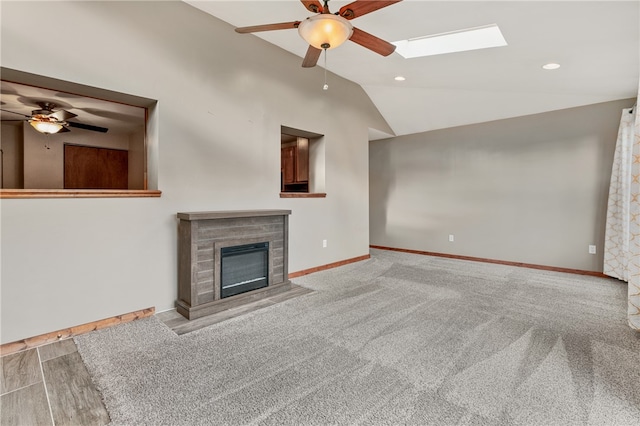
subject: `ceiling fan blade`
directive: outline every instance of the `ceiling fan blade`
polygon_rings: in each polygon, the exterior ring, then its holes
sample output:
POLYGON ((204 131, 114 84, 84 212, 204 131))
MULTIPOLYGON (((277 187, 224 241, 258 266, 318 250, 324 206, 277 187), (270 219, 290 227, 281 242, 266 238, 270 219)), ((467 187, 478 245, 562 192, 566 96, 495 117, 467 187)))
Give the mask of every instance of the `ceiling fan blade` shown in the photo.
POLYGON ((72 127, 86 130, 99 132, 103 133, 107 133, 108 129, 103 127, 95 126, 82 123, 68 121, 67 123, 69 127, 72 127))
POLYGON ((293 29, 297 28, 301 21, 295 21, 293 22, 280 23, 259 25, 246 27, 240 27, 235 29, 236 32, 243 34, 247 33, 251 33, 265 31, 278 30, 289 29, 293 29))
POLYGON ((317 0, 301 0, 306 9, 313 13, 320 13, 323 11, 323 7, 321 3, 317 0))
POLYGON ((383 56, 388 56, 396 50, 396 46, 386 41, 379 38, 359 29, 354 27, 352 37, 351 35, 350 40, 383 56))
POLYGON ((32 115, 27 115, 20 113, 3 109, 0 109, 0 111, 1 111, 14 114, 23 116, 24 117, 30 118, 31 116, 32 115))
POLYGON ((310 68, 316 66, 318 60, 321 54, 322 50, 309 45, 309 47, 305 56, 302 63, 302 67, 306 68, 310 68))
POLYGON ((70 132, 70 130, 66 127, 62 127, 60 131, 56 132, 56 134, 67 132, 70 132))
POLYGON ((403 1, 401 0, 362 0, 358 1, 355 1, 339 9, 339 15, 349 20, 356 18, 385 7, 403 1))
POLYGON ((57 119, 59 121, 65 121, 69 119, 77 116, 77 115, 68 111, 64 110, 60 110, 52 113, 47 116, 50 117, 57 119))

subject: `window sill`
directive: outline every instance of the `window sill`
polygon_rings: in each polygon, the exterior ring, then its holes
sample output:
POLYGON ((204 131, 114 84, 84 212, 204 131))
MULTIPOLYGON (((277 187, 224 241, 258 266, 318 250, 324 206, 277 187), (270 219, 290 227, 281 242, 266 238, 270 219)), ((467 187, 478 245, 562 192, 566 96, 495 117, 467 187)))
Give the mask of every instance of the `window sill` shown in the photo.
POLYGON ((76 190, 64 189, 0 189, 0 198, 6 199, 9 198, 132 198, 157 197, 161 197, 161 191, 157 190, 100 190, 80 189, 76 190))
POLYGON ((311 193, 291 192, 281 192, 280 194, 280 198, 326 198, 326 193, 311 193))

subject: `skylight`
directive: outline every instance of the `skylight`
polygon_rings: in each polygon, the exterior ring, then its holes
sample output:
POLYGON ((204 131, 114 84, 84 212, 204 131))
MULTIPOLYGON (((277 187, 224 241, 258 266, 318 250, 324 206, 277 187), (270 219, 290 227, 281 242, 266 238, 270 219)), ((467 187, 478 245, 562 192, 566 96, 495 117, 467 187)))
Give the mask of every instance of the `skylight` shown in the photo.
POLYGON ((450 53, 496 47, 506 46, 507 44, 500 30, 496 24, 492 24, 486 26, 467 29, 415 38, 393 42, 396 47, 396 52, 407 59, 412 58, 450 53))

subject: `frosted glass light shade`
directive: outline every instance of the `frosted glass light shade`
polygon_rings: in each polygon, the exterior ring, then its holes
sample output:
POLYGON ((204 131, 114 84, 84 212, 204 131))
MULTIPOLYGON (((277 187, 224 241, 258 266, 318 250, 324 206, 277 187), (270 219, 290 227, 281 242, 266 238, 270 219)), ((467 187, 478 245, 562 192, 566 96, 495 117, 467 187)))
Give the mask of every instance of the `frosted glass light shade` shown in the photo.
POLYGON ((350 38, 353 32, 353 27, 348 20, 338 15, 326 14, 319 14, 304 20, 299 24, 298 29, 300 36, 312 46, 319 49, 332 49, 337 47, 350 38))
POLYGON ((45 121, 30 120, 29 122, 31 126, 35 128, 38 132, 46 134, 54 134, 59 132, 63 127, 63 125, 58 123, 45 121))

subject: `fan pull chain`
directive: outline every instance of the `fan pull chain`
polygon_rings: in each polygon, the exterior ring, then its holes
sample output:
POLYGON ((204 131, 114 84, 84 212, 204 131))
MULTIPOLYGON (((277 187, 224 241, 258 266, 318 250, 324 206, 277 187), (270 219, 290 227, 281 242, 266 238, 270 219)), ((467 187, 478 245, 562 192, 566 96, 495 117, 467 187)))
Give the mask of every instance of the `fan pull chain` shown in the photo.
POLYGON ((324 83, 323 90, 327 91, 329 87, 327 83, 327 50, 325 47, 324 52, 324 83))

